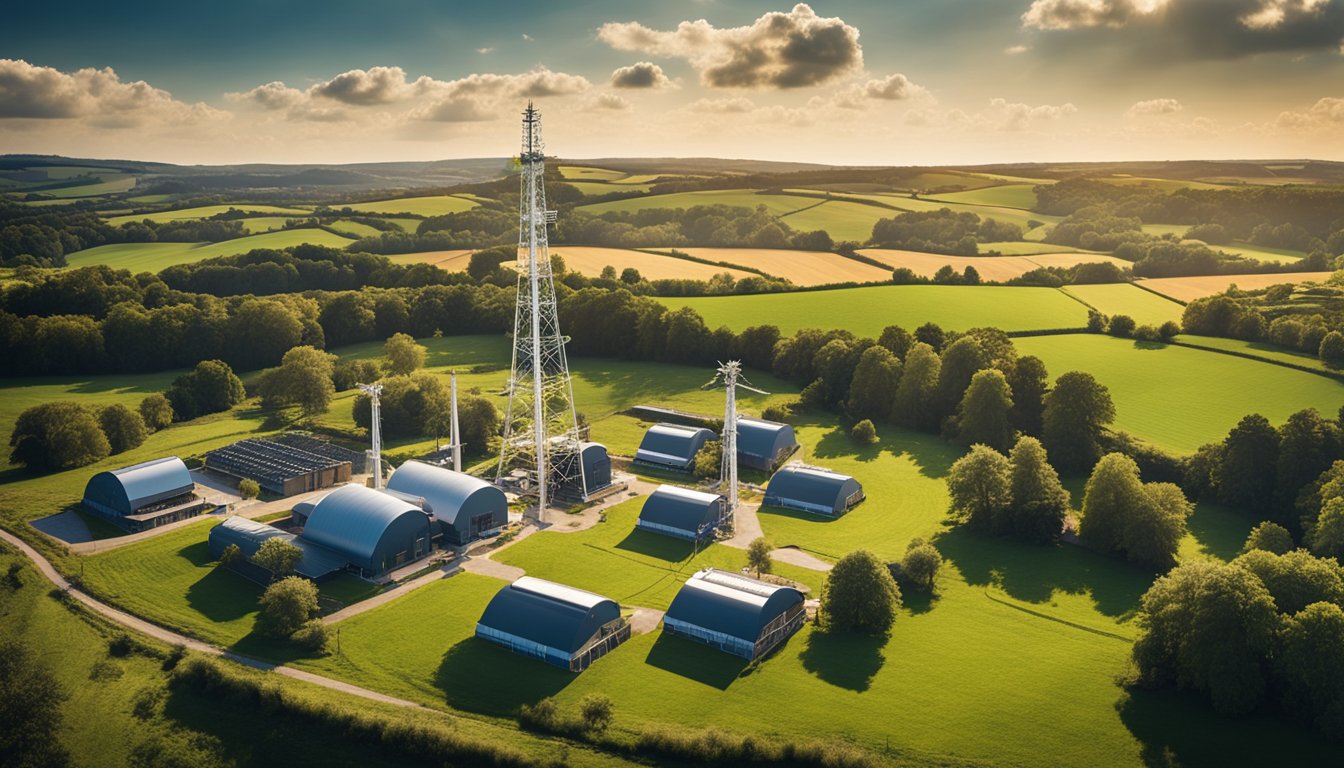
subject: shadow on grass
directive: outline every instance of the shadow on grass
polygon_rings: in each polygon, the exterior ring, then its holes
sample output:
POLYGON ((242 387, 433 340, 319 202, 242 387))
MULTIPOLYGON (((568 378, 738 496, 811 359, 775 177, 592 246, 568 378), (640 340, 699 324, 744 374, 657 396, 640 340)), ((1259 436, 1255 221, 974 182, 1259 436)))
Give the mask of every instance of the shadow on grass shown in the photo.
POLYGON ((1239 554, 1254 524, 1249 516, 1238 511, 1217 505, 1202 502, 1196 505, 1194 512, 1187 522, 1190 533, 1198 542, 1205 553, 1224 560, 1230 560, 1239 554))
MULTIPOLYGON (((235 620, 255 611, 263 588, 231 570, 217 567, 212 569, 204 576, 189 587, 186 594, 188 605, 196 612, 213 622, 227 622, 235 620)), ((203 542, 186 548, 182 551, 207 548, 203 542)), ((209 562, 208 551, 205 558, 209 562)))
POLYGON ((1116 705, 1121 721, 1141 744, 1140 759, 1148 768, 1211 768, 1234 765, 1338 765, 1338 747, 1304 726, 1294 724, 1263 714, 1232 718, 1218 716, 1203 697, 1173 691, 1128 690, 1116 705))
POLYGON ((770 515, 813 523, 823 524, 837 522, 842 516, 816 514, 804 511, 775 506, 768 506, 762 505, 758 510, 758 514, 770 515))
MULTIPOLYGON (((315 658, 321 655, 304 649, 287 640, 267 637, 253 631, 229 647, 229 651, 236 654, 280 665, 307 658, 315 658)), ((329 627, 328 649, 334 654, 337 646, 336 627, 329 627)))
POLYGON ((936 479, 946 476, 952 464, 965 452, 962 447, 947 442, 934 435, 906 430, 887 423, 878 424, 878 442, 866 446, 855 443, 846 430, 834 427, 834 421, 817 421, 801 422, 799 426, 831 428, 811 449, 810 455, 819 459, 846 457, 863 462, 873 461, 885 452, 897 457, 907 456, 914 462, 924 476, 936 479))
POLYGON ((807 636, 807 645, 800 658, 806 670, 829 684, 858 692, 866 691, 886 660, 881 650, 888 640, 886 636, 825 632, 815 629, 807 636))
POLYGON ((445 694, 446 703, 455 708, 501 717, 514 717, 522 704, 531 704, 560 692, 576 678, 575 674, 538 660, 519 655, 493 643, 472 636, 456 644, 445 653, 435 676, 435 686, 445 694))
POLYGON ((901 595, 903 607, 913 615, 925 614, 932 610, 938 599, 936 595, 926 590, 902 587, 901 595))
POLYGON ((1153 574, 1140 568, 1073 545, 1034 545, 974 534, 963 526, 954 528, 937 536, 933 542, 946 559, 959 570, 968 583, 975 586, 997 586, 1013 598, 1030 603, 1047 603, 1056 590, 1076 594, 1089 593, 1100 613, 1114 617, 1126 616, 1136 610, 1140 597, 1153 582, 1153 574))
POLYGON ((621 541, 616 544, 615 548, 632 552, 673 563, 682 562, 691 556, 695 545, 691 542, 653 533, 646 530, 633 529, 621 541))
POLYGON ((748 666, 747 660, 663 631, 654 643, 645 660, 649 665, 720 690, 725 690, 744 673, 748 666))

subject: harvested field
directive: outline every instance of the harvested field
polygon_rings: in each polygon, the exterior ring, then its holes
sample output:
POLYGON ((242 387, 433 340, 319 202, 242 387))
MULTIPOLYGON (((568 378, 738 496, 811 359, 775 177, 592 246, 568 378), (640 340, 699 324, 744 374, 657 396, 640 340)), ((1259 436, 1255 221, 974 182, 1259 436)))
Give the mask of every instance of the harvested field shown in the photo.
POLYGON ((1161 278, 1138 280, 1137 284, 1175 300, 1185 302, 1222 293, 1233 285, 1245 290, 1261 289, 1274 285, 1286 283, 1323 282, 1334 273, 1328 272, 1297 272, 1293 273, 1226 275, 1161 278))
POLYGON ((357 212, 375 214, 408 214, 424 216, 435 216, 465 211, 479 206, 476 201, 463 197, 448 195, 413 197, 340 205, 340 209, 348 208, 357 212))
POLYGON ((456 250, 446 250, 390 255, 386 257, 394 263, 403 264, 428 263, 450 272, 465 271, 470 256, 474 251, 470 249, 460 249, 456 250))
POLYGON ((245 204, 241 204, 213 205, 135 214, 112 217, 106 220, 109 226, 118 227, 126 223, 148 220, 158 223, 187 220, 204 219, 233 210, 250 213, 303 216, 311 212, 291 207, 245 204))
POLYGON ((968 266, 974 266, 983 281, 1003 282, 1042 267, 1068 267, 1083 263, 1110 262, 1122 268, 1129 267, 1129 262, 1108 255, 1089 253, 1055 253, 1024 256, 949 256, 912 251, 888 249, 863 249, 861 254, 896 268, 905 267, 919 275, 931 278, 942 266, 951 266, 960 273, 968 266))
POLYGON ((867 264, 830 252, 777 249, 728 248, 699 248, 690 247, 675 249, 697 258, 749 267, 777 277, 788 279, 796 285, 811 286, 847 282, 884 282, 890 280, 890 270, 867 264))
MULTIPOLYGON (((717 274, 727 272, 738 278, 757 276, 748 271, 699 263, 674 257, 626 249, 578 246, 559 246, 550 248, 551 254, 563 257, 567 269, 589 276, 598 276, 604 267, 609 265, 615 268, 618 274, 625 268, 632 267, 638 270, 643 277, 651 280, 662 279, 687 279, 706 280, 717 274)), ((689 249, 712 251, 728 249, 689 249)), ((714 260, 728 261, 726 256, 714 260)))

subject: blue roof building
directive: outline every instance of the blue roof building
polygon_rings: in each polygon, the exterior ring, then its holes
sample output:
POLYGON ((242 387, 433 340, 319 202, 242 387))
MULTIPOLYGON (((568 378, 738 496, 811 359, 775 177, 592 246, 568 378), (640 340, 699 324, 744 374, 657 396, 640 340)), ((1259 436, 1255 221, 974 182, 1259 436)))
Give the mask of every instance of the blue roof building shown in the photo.
POLYGON ((413 504, 387 493, 356 485, 346 485, 326 495, 311 510, 300 538, 306 543, 315 544, 338 555, 364 576, 377 576, 428 555, 432 549, 430 518, 426 513, 413 504))
POLYGON ((590 495, 612 485, 613 481, 611 462, 606 447, 600 443, 590 442, 583 442, 580 448, 580 452, 585 481, 585 495, 590 495))
POLYGON ((489 531, 501 528, 508 522, 508 502, 501 489, 474 476, 417 461, 409 461, 398 467, 386 484, 388 490, 407 497, 417 498, 423 511, 433 516, 440 523, 446 539, 456 544, 464 544, 489 531))
POLYGON ((195 484, 185 464, 177 457, 165 457, 118 469, 96 473, 87 481, 82 502, 85 507, 97 514, 133 531, 144 530, 199 514, 206 503, 194 494, 195 484))
POLYGON ((861 484, 852 477, 824 469, 794 464, 783 467, 772 477, 766 488, 763 505, 780 507, 831 516, 843 515, 865 498, 861 484))
POLYGON ((783 642, 800 628, 806 616, 803 594, 795 588, 770 584, 735 573, 706 568, 694 574, 682 587, 664 615, 664 631, 712 646, 730 654, 750 660, 758 659, 783 642))
POLYGON ((724 500, 721 495, 665 484, 660 486, 644 501, 636 526, 637 528, 660 534, 693 541, 698 541, 713 535, 723 516, 724 500))
POLYGON ((792 427, 788 424, 747 417, 740 417, 737 422, 737 448, 739 465, 766 471, 772 471, 790 456, 799 447, 792 427))
POLYGON ((499 591, 487 606, 476 627, 476 636, 504 646, 516 652, 574 672, 580 671, 630 637, 630 629, 616 602, 596 594, 536 578, 524 576, 499 591))
POLYGON ((674 424, 661 423, 651 426, 646 432, 634 458, 634 462, 681 471, 688 471, 692 469, 696 453, 702 448, 707 441, 716 439, 716 435, 708 429, 674 424))
MULTIPOLYGON (((273 526, 242 517, 232 516, 212 528, 208 537, 208 547, 213 557, 219 559, 230 544, 237 546, 244 557, 250 559, 265 541, 272 538, 278 538, 294 545, 304 553, 294 570, 295 574, 317 581, 346 568, 346 561, 335 553, 273 526)), ((249 562, 233 563, 234 568, 248 574, 257 580, 269 579, 269 574, 259 567, 249 562)))

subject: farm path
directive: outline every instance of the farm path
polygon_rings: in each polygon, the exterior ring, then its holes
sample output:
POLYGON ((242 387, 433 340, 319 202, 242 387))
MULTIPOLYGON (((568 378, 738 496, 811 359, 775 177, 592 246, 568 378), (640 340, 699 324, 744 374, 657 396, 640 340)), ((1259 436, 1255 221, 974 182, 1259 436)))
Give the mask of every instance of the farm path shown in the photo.
POLYGON ((498 578, 512 582, 525 575, 524 569, 495 561, 486 557, 471 558, 462 562, 461 570, 472 573, 498 578))
MULTIPOLYGON (((734 536, 720 543, 739 549, 747 549, 752 541, 764 535, 758 514, 760 504, 740 504, 734 518, 734 536)), ((833 568, 832 564, 796 548, 777 548, 771 551, 771 557, 775 560, 815 571, 828 572, 833 568)))
POLYGON ((616 481, 626 483, 626 489, 606 496, 597 503, 584 509, 578 513, 558 515, 550 513, 547 530, 558 533, 573 533, 590 529, 600 522, 602 513, 608 508, 635 496, 651 494, 658 484, 629 475, 621 474, 616 481))
POLYGON ((656 630, 664 615, 664 611, 647 608, 636 608, 629 621, 633 634, 645 634, 656 630))
POLYGON ((41 555, 20 539, 6 531, 0 530, 0 538, 30 560, 47 580, 91 610, 119 625, 169 644, 182 646, 190 650, 223 658, 255 668, 268 671, 335 691, 375 701, 403 707, 424 709, 419 704, 333 679, 235 654, 222 648, 199 641, 145 621, 110 606, 75 588, 41 555))
POLYGON ((419 588, 452 575, 465 568, 463 562, 453 559, 440 568, 410 581, 393 586, 374 596, 360 601, 323 617, 321 622, 330 625, 376 608, 419 588))
POLYGON ((802 550, 792 547, 774 549, 771 553, 772 559, 781 562, 816 571, 829 572, 833 567, 832 563, 822 560, 802 550))

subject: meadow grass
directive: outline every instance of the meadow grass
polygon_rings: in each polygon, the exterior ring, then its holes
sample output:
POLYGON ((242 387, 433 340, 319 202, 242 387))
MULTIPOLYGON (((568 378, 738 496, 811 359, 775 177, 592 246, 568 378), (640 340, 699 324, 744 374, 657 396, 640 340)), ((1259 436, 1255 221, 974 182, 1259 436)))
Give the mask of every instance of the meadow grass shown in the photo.
POLYGON ((687 298, 673 297, 657 299, 670 307, 689 306, 701 314, 709 328, 726 326, 738 331, 753 325, 776 324, 786 336, 802 328, 839 328, 876 338, 884 327, 895 324, 912 331, 926 322, 934 322, 947 329, 964 330, 968 328, 990 326, 1009 331, 1084 327, 1087 308, 1055 289, 1012 287, 900 285, 774 294, 687 298))
POLYGON ((900 211, 894 211, 875 206, 841 200, 830 200, 785 216, 781 219, 796 231, 802 232, 824 230, 836 241, 852 241, 863 243, 871 239, 874 225, 880 220, 898 215, 900 211))
POLYGON ((597 215, 612 211, 634 211, 648 209, 686 209, 696 206, 723 205, 753 209, 764 204, 772 215, 779 216, 813 205, 818 201, 814 199, 795 195, 761 194, 749 189, 699 191, 639 197, 580 206, 578 210, 597 215))
POLYGON ((1289 263, 1298 261, 1306 257, 1306 253, 1302 251, 1291 249, 1276 248, 1240 242, 1230 244, 1209 246, 1215 250, 1265 262, 1278 263, 1289 263))
POLYGON ((61 199, 71 199, 105 195, 126 192, 134 188, 137 183, 137 178, 132 175, 121 176, 112 172, 100 174, 101 180, 93 183, 77 186, 52 189, 36 190, 38 194, 45 195, 61 199))
POLYGON ((1141 325, 1147 324, 1157 326, 1168 321, 1180 322, 1184 309, 1182 304, 1126 283, 1086 285, 1068 285, 1061 290, 1108 316, 1127 315, 1141 325))
POLYGON ((1037 269, 1045 267, 1069 267, 1082 263, 1108 262, 1123 268, 1129 266, 1129 262, 1104 254, 1065 252, 1042 253, 1029 255, 975 256, 952 256, 915 251, 877 248, 870 248, 859 251, 863 255, 896 268, 907 268, 919 276, 932 277, 944 266, 949 266, 959 273, 963 273, 967 267, 973 267, 982 281, 1005 282, 1037 269))
POLYGON ((1081 251, 1070 246, 1026 241, 1008 241, 1006 242, 990 242, 978 244, 978 249, 981 254, 996 251, 1006 256, 1017 255, 1032 255, 1058 253, 1073 253, 1081 251))
POLYGON ((466 211, 478 206, 478 202, 464 197, 448 195, 412 197, 380 201, 375 201, 338 205, 337 209, 349 208, 357 212, 375 214, 410 214, 428 217, 466 211))
POLYGON ((1009 184, 966 191, 949 193, 940 193, 928 199, 964 204, 1005 207, 1029 210, 1035 207, 1037 200, 1033 184, 1009 184))
POLYGON ((1328 365, 1317 355, 1286 348, 1263 342, 1183 334, 1176 337, 1177 341, 1194 346, 1239 353, 1275 362, 1280 362, 1321 371, 1339 373, 1341 368, 1328 365))
POLYGON ((613 181, 625 178, 627 174, 623 172, 609 169, 585 166, 561 165, 558 170, 562 178, 568 181, 572 180, 579 181, 613 181))
POLYGON ((371 226, 357 222, 348 220, 338 220, 328 225, 326 225, 339 234, 354 238, 377 237, 381 234, 381 231, 371 226))
POLYGON ((564 183, 578 189, 584 196, 599 196, 616 193, 639 191, 644 192, 648 191, 652 185, 648 183, 637 183, 590 181, 579 181, 565 180, 564 183))
POLYGON ((232 210, 236 210, 248 213, 272 214, 278 216, 302 216, 311 212, 296 208, 256 204, 239 203, 235 204, 212 205, 125 215, 108 218, 106 221, 110 226, 117 227, 129 222, 141 222, 147 220, 159 223, 175 221, 205 219, 232 210))
POLYGON ((157 272, 172 265, 188 263, 214 257, 239 254, 262 248, 281 249, 303 244, 314 244, 343 249, 354 240, 321 229, 313 228, 283 230, 212 243, 126 243, 105 245, 74 252, 67 256, 68 268, 74 268, 102 264, 135 272, 157 272))
POLYGON ((258 234, 283 229, 288 222, 295 221, 297 217, 279 216, 258 217, 239 219, 245 231, 251 234, 258 234))
POLYGON ((1344 399, 1344 384, 1318 375, 1238 357, 1179 346, 1140 342, 1100 335, 1074 334, 1014 339, 1020 354, 1040 357, 1047 366, 1051 380, 1068 371, 1087 371, 1109 389, 1118 416, 1113 426, 1175 453, 1190 453, 1205 443, 1221 440, 1242 417, 1258 412, 1277 425, 1299 409, 1314 407, 1328 417, 1335 415, 1344 399))

